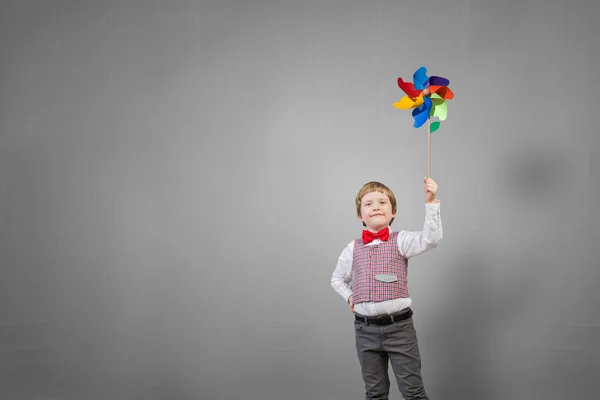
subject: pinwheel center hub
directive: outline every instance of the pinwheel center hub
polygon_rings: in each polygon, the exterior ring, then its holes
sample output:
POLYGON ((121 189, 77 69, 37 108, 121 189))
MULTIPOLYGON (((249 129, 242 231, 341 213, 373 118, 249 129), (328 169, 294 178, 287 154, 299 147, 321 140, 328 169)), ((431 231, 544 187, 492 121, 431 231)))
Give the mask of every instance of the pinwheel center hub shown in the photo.
POLYGON ((426 96, 430 96, 431 94, 431 93, 428 88, 425 88, 422 92, 423 95, 426 96))

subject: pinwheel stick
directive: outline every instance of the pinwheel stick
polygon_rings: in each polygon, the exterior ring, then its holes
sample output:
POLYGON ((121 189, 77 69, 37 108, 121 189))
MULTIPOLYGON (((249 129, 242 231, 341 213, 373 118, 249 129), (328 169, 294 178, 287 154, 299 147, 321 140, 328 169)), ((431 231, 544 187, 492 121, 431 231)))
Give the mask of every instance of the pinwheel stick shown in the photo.
POLYGON ((428 118, 427 128, 428 144, 428 173, 427 177, 430 178, 431 176, 431 141, 430 122, 430 118, 428 118))
MULTIPOLYGON (((427 177, 430 178, 431 176, 431 134, 430 119, 431 119, 428 115, 427 124, 428 148, 428 173, 427 177)), ((424 96, 430 97, 431 93, 429 89, 425 88, 422 92, 424 96)))

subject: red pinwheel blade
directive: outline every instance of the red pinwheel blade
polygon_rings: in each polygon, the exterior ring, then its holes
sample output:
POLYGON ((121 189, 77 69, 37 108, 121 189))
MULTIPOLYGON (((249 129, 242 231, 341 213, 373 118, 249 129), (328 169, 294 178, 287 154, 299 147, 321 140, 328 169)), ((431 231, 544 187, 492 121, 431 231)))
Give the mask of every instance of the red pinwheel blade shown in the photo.
POLYGON ((402 78, 398 77, 398 85, 409 97, 413 98, 417 98, 421 92, 421 91, 414 88, 414 84, 409 82, 404 82, 402 78))

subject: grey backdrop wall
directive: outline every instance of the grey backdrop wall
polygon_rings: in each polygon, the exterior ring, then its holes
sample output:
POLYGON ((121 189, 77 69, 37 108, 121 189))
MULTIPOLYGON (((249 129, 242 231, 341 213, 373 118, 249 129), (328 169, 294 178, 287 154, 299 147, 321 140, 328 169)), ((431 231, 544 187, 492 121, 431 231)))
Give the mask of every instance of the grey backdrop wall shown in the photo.
POLYGON ((449 103, 449 117, 433 140, 432 176, 438 183, 445 237, 442 246, 411 261, 409 279, 427 389, 432 399, 593 399, 600 365, 599 214, 600 139, 597 122, 600 5, 592 1, 352 1, 47 1, 13 0, 3 2, 0 18, 0 399, 343 399, 363 397, 350 311, 328 282, 342 248, 361 233, 352 200, 362 184, 372 179, 387 183, 400 200, 395 229, 421 230, 424 215, 422 182, 427 170, 427 139, 423 129, 415 130, 409 113, 392 107, 402 95, 396 77, 409 78, 420 65, 449 78, 457 97, 449 103))

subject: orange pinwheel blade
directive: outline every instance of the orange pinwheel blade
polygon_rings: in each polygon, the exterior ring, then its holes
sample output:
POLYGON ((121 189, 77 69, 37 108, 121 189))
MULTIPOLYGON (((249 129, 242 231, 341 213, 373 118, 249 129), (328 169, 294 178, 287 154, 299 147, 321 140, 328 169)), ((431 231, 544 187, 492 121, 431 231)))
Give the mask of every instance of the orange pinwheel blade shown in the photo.
POLYGON ((441 98, 445 100, 449 100, 454 98, 454 94, 450 89, 449 87, 445 86, 435 86, 433 85, 428 88, 431 93, 437 93, 441 98))

